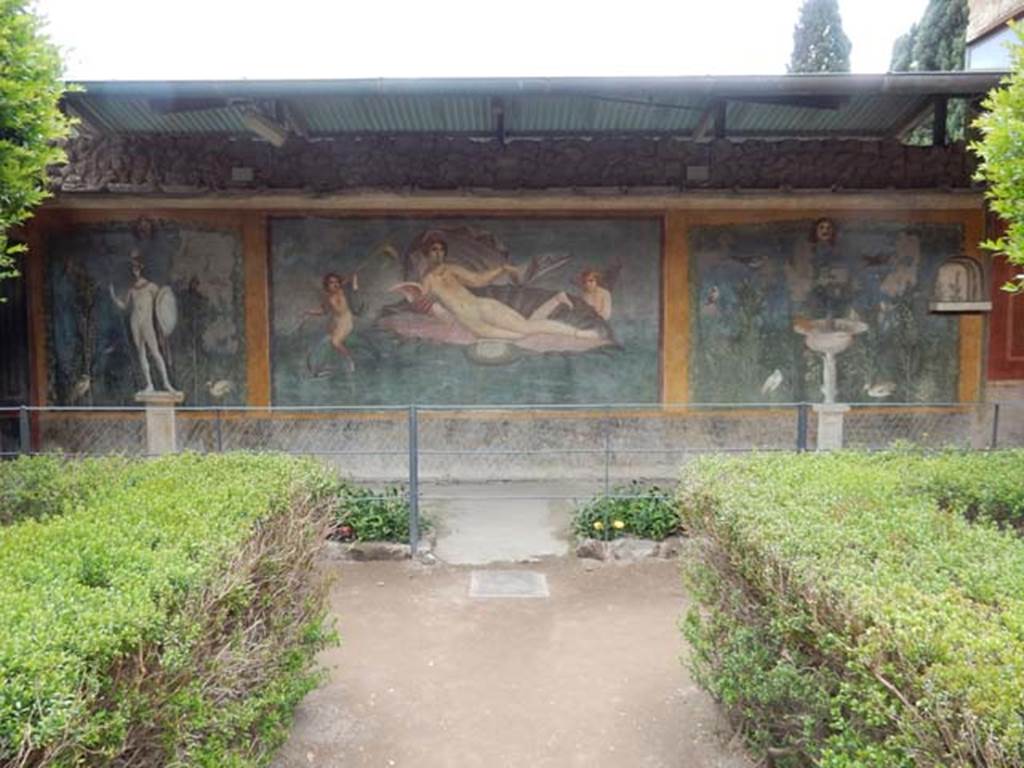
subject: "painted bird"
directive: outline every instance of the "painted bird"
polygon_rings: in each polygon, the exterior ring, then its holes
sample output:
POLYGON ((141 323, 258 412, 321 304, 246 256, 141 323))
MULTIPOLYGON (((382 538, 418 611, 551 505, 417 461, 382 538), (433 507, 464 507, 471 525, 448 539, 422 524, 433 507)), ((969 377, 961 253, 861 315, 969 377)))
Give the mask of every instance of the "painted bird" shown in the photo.
POLYGON ((91 378, 87 373, 78 377, 72 389, 72 399, 76 401, 84 398, 88 393, 91 387, 91 378))
POLYGON ((869 397, 879 399, 890 397, 894 392, 897 385, 893 382, 880 382, 873 384, 866 384, 864 390, 869 397))
POLYGON ((761 394, 764 395, 774 392, 782 383, 784 378, 782 373, 779 369, 775 369, 766 379, 762 385, 761 390, 761 394))
POLYGON ((222 379, 215 382, 211 381, 206 381, 206 387, 209 393, 214 398, 221 399, 234 390, 233 381, 222 379))

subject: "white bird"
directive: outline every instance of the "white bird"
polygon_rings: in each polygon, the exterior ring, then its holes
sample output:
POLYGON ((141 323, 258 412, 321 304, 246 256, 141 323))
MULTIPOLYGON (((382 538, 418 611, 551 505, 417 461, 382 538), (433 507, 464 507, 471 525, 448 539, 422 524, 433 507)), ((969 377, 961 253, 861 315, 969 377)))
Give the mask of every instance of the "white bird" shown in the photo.
POLYGON ((72 400, 80 400, 86 396, 91 387, 91 377, 87 374, 79 376, 72 389, 72 400))
POLYGON ((215 382, 209 381, 206 382, 206 387, 211 396, 217 399, 222 398, 234 390, 233 381, 222 379, 215 382))
POLYGON ((893 382, 881 382, 874 384, 869 384, 865 385, 864 390, 869 397, 879 399, 889 397, 894 393, 897 385, 893 382))
POLYGON ((775 369, 766 379, 762 385, 760 394, 765 395, 775 391, 783 383, 783 374, 779 369, 775 369))

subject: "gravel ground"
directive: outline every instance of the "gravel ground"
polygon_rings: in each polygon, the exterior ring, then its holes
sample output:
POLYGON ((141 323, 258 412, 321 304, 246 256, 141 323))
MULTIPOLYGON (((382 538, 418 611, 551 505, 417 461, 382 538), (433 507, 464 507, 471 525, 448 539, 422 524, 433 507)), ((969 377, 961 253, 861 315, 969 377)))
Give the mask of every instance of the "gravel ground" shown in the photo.
POLYGON ((322 654, 330 679, 300 705, 291 738, 278 755, 273 768, 356 766, 474 767, 479 766, 674 768, 749 768, 752 764, 732 742, 728 726, 712 701, 693 683, 679 659, 686 649, 677 624, 687 605, 676 562, 649 561, 626 565, 554 557, 535 564, 492 567, 536 571, 548 577, 549 599, 475 599, 468 596, 471 568, 441 565, 424 566, 406 561, 332 564, 338 576, 330 598, 343 644, 322 654))

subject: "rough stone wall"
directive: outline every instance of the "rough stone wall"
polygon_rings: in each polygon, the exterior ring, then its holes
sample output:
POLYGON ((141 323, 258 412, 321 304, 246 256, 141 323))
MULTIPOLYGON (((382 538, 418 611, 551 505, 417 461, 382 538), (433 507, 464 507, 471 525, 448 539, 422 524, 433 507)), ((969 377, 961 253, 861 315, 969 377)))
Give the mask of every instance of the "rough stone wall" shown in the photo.
POLYGON ((620 137, 516 139, 503 144, 496 139, 455 136, 413 136, 389 135, 310 140, 293 139, 280 149, 258 140, 217 137, 78 138, 68 144, 69 164, 54 170, 53 181, 60 191, 135 194, 190 194, 231 190, 339 192, 363 189, 390 190, 551 190, 588 188, 629 189, 948 189, 970 187, 974 161, 961 143, 940 147, 910 147, 894 141, 843 140, 720 140, 702 143, 666 137, 620 137))

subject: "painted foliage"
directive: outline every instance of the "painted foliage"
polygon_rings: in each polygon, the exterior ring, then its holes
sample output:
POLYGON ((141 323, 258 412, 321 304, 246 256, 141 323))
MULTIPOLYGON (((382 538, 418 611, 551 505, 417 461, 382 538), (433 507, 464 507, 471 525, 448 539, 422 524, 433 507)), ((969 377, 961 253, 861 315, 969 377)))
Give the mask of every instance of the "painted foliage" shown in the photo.
POLYGON ((649 219, 373 219, 283 218, 271 222, 273 400, 277 404, 527 403, 650 402, 658 399, 660 221, 649 219))
POLYGON ((690 230, 692 327, 695 333, 690 362, 690 385, 695 402, 819 402, 825 398, 825 361, 828 354, 835 360, 834 397, 839 402, 951 402, 957 399, 958 355, 958 324, 956 318, 928 313, 928 298, 938 267, 945 259, 960 252, 963 234, 959 225, 871 221, 837 222, 826 218, 769 223, 704 226, 690 230))
POLYGON ((49 402, 64 405, 135 405, 135 392, 148 390, 182 391, 185 405, 239 404, 244 402, 245 362, 241 241, 235 232, 169 222, 145 220, 84 225, 54 235, 48 243, 47 300, 49 402))

